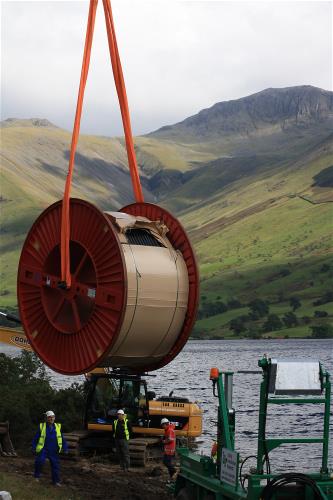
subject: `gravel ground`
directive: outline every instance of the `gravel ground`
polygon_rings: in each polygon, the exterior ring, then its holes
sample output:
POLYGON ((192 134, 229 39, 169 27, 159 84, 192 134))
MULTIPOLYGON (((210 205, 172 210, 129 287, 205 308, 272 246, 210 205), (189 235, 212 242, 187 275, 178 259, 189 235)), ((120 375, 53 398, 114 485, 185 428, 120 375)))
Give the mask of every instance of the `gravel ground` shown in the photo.
MULTIPOLYGON (((82 459, 76 462, 68 460, 62 460, 61 467, 61 474, 64 493, 69 493, 74 499, 115 499, 152 500, 156 499, 163 500, 169 500, 173 497, 167 490, 167 473, 163 466, 153 465, 146 468, 132 468, 127 474, 120 470, 119 466, 109 463, 107 459, 82 459)), ((25 477, 27 482, 34 481, 33 474, 34 457, 4 458, 0 457, 0 472, 14 474, 21 479, 25 477)), ((39 484, 49 487, 50 494, 48 498, 52 498, 52 492, 54 488, 50 483, 50 465, 46 462, 44 468, 44 473, 39 483, 35 483, 37 489, 39 484)))

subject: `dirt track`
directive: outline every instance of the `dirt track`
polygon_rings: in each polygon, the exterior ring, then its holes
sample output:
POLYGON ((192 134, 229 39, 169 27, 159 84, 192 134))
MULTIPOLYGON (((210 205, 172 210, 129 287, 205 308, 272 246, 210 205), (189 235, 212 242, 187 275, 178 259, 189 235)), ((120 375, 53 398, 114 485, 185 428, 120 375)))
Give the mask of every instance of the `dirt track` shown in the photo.
POLYGON ((207 237, 218 230, 231 225, 245 218, 256 214, 265 210, 281 199, 286 197, 284 195, 277 197, 268 199, 253 205, 249 207, 239 211, 232 215, 220 217, 220 218, 197 229, 192 230, 190 233, 192 243, 196 243, 207 237))
MULTIPOLYGON (((85 499, 101 499, 160 500, 169 500, 173 497, 167 492, 166 482, 168 478, 166 471, 162 466, 152 466, 145 469, 139 468, 132 469, 126 474, 120 470, 119 465, 109 464, 106 458, 101 463, 86 459, 76 462, 62 459, 61 468, 62 483, 65 487, 71 490, 75 498, 85 499)), ((0 471, 18 474, 20 478, 25 477, 27 481, 33 481, 33 471, 34 457, 0 458, 0 471)), ((46 486, 50 485, 50 467, 47 462, 44 467, 44 473, 40 483, 46 486)))

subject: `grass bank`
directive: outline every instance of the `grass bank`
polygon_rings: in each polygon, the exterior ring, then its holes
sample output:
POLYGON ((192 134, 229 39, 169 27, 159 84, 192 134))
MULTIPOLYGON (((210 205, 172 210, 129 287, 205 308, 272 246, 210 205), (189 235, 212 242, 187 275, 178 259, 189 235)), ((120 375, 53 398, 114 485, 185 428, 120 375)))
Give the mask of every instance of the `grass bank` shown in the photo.
POLYGON ((8 472, 4 473, 0 472, 0 491, 8 491, 11 495, 13 500, 58 500, 79 500, 81 497, 73 492, 70 488, 63 486, 59 488, 47 483, 37 482, 35 480, 31 475, 31 473, 12 473, 8 472))

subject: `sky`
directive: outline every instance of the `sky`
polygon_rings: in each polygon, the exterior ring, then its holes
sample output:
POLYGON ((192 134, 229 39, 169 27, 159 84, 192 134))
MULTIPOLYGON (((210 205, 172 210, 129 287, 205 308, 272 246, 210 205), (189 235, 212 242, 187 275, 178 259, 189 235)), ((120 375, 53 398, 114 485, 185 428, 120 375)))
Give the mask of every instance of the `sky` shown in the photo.
MULTIPOLYGON (((147 133, 162 126, 178 122, 217 102, 243 97, 270 87, 284 87, 298 85, 312 85, 332 91, 332 1, 261 1, 111 0, 118 42, 129 102, 134 135, 147 133)), ((46 118, 58 126, 72 130, 80 75, 89 1, 44 1, 1 1, 1 118, 46 118)), ((98 8, 90 67, 81 124, 82 133, 110 136, 122 134, 122 126, 109 57, 102 4, 100 0, 98 8)))

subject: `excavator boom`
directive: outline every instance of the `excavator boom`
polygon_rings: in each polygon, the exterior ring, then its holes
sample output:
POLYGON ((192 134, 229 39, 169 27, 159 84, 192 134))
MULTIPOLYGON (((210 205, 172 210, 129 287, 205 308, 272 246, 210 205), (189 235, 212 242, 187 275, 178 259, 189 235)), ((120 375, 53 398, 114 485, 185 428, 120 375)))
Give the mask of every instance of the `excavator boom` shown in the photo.
POLYGON ((0 327, 0 342, 7 344, 10 346, 22 349, 28 351, 33 352, 30 344, 27 338, 23 332, 19 330, 11 329, 13 328, 0 327))

